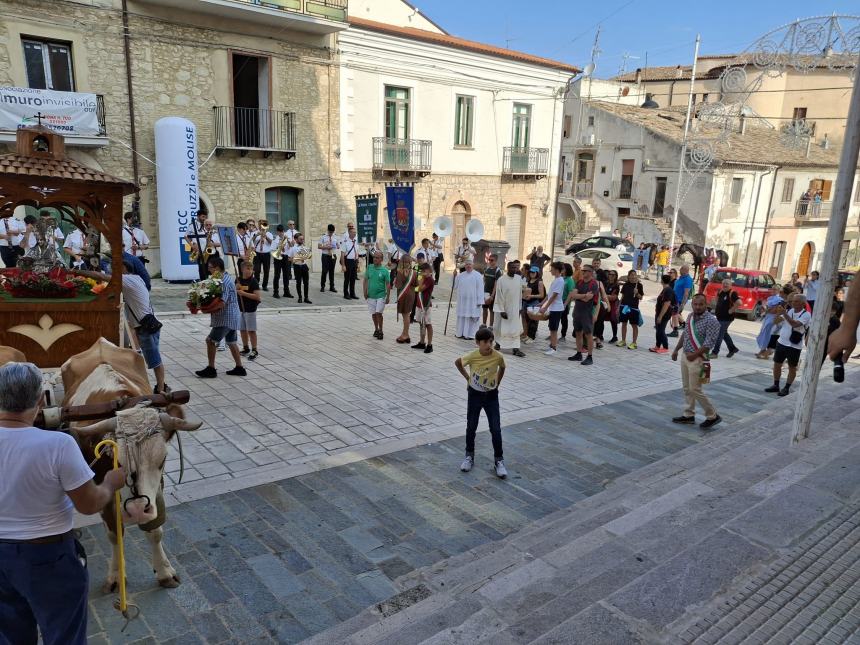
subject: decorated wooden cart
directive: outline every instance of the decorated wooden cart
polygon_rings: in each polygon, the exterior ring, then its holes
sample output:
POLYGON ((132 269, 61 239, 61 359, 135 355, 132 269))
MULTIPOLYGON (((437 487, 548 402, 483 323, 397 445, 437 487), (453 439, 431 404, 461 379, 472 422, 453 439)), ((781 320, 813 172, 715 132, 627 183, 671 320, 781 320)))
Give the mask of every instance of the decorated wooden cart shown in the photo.
POLYGON ((0 218, 10 217, 20 205, 31 208, 17 266, 0 269, 0 344, 17 348, 39 367, 58 367, 71 356, 88 348, 101 337, 119 345, 122 262, 122 223, 123 197, 135 191, 134 184, 90 168, 66 157, 63 136, 40 125, 18 129, 16 153, 0 156, 0 218), (110 263, 112 278, 105 284, 70 273, 60 254, 56 231, 62 222, 81 232, 83 256, 87 262, 104 261, 101 247, 105 239, 111 250, 110 263))

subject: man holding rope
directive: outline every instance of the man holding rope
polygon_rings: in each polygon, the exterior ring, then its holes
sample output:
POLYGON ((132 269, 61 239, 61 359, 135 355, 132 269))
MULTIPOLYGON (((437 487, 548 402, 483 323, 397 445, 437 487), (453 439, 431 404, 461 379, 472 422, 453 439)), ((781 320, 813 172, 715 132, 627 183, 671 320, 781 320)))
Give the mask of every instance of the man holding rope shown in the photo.
POLYGON ((47 431, 34 427, 33 423, 44 402, 41 371, 34 364, 12 362, 0 367, 0 532, 0 643, 37 644, 37 625, 45 645, 84 645, 86 641, 88 579, 83 548, 73 536, 74 509, 85 514, 98 514, 113 498, 114 492, 124 487, 126 476, 122 468, 108 472, 101 484, 97 485, 76 441, 65 433, 47 431))

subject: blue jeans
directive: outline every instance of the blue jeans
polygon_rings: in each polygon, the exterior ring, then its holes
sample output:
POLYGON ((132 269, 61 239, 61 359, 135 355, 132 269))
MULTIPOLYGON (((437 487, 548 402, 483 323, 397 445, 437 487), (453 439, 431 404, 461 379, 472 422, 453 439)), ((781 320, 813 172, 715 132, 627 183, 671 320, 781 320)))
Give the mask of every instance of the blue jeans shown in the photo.
POLYGON ((141 352, 148 369, 154 369, 162 365, 162 360, 159 349, 160 339, 160 330, 152 334, 145 332, 139 327, 136 330, 141 352))
POLYGON ((502 441, 498 392, 498 388, 484 393, 468 386, 467 413, 466 446, 466 453, 474 455, 476 431, 482 408, 486 414, 492 439, 495 460, 503 459, 502 441))
POLYGON ((35 645, 37 641, 37 624, 45 645, 84 645, 86 641, 88 573, 77 557, 74 538, 70 535, 61 542, 48 544, 0 543, 0 644, 35 645))
POLYGON ((712 352, 714 355, 718 354, 723 340, 725 340, 726 345, 730 352, 737 352, 738 350, 728 333, 728 328, 733 321, 719 321, 720 330, 712 352))

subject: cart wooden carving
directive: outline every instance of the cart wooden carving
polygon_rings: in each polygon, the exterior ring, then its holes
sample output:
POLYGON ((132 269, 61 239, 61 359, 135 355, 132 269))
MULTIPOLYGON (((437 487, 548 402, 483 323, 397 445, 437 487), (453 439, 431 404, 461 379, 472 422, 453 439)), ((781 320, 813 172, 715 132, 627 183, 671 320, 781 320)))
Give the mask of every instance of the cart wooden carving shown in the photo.
MULTIPOLYGON (((99 233, 107 240, 112 252, 111 265, 113 277, 100 293, 73 292, 72 297, 22 297, 0 284, 0 344, 17 348, 39 367, 58 367, 71 356, 85 350, 101 337, 120 345, 120 306, 122 263, 122 223, 123 197, 135 191, 134 184, 87 167, 66 157, 63 137, 46 127, 40 125, 18 129, 16 154, 0 155, 0 217, 10 217, 17 206, 30 206, 51 214, 54 218, 71 224, 84 233, 99 233)), ((17 271, 0 270, 7 278, 17 271)))

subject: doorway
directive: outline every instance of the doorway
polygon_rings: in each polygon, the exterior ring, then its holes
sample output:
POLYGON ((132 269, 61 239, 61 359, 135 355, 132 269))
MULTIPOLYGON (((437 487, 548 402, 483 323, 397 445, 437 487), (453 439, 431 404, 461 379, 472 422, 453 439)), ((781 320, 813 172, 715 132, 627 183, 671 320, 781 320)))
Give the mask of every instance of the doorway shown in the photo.
POLYGON ((576 164, 576 185, 574 191, 574 196, 580 198, 587 198, 591 196, 592 192, 594 165, 594 156, 592 152, 578 153, 576 164))
POLYGON ((273 233, 276 226, 281 223, 287 229, 287 221, 295 221, 297 231, 303 231, 303 223, 300 215, 299 202, 300 190, 292 187, 275 187, 266 189, 265 194, 265 206, 266 218, 273 233))
POLYGON ((652 213, 655 216, 662 216, 664 211, 667 182, 667 177, 656 177, 655 195, 652 213))
POLYGON ((461 241, 465 236, 465 228, 471 216, 469 205, 463 201, 457 201, 452 208, 451 213, 451 217, 453 221, 453 233, 449 239, 449 247, 446 252, 447 256, 454 259, 454 250, 460 245, 461 241))
POLYGON ((234 144, 241 148, 255 148, 268 147, 270 143, 269 100, 269 58, 232 53, 233 129, 234 144))
POLYGON ((635 165, 635 160, 631 159, 622 159, 622 170, 618 198, 621 199, 631 199, 633 191, 633 181, 635 165))
POLYGON ((521 240, 523 232, 523 224, 525 212, 525 207, 522 205, 512 205, 507 207, 505 213, 505 239, 510 244, 510 248, 507 254, 508 259, 520 259, 521 246, 522 246, 521 240))
POLYGON ((812 259, 814 252, 814 245, 810 242, 806 242, 801 251, 796 272, 803 278, 809 274, 812 259))

